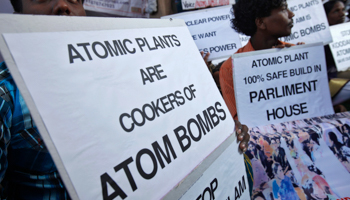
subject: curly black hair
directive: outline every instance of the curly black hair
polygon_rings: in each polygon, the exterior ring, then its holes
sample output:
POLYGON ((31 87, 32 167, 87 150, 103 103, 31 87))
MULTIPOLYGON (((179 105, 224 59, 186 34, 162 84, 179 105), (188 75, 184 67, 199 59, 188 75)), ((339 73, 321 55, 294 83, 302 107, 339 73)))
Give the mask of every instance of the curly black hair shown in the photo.
POLYGON ((15 12, 20 13, 22 9, 22 1, 20 0, 10 0, 12 5, 15 12))
POLYGON ((257 30, 256 24, 255 23, 255 19, 258 18, 262 17, 266 17, 270 15, 272 10, 281 6, 283 2, 287 1, 285 0, 236 0, 236 4, 234 5, 233 6, 233 15, 235 16, 232 20, 231 18, 232 28, 234 29, 238 32, 249 36, 253 36, 257 30))
MULTIPOLYGON (((15 12, 20 13, 22 12, 22 0, 10 0, 11 3, 15 12)), ((82 0, 82 5, 84 2, 84 0, 82 0)))

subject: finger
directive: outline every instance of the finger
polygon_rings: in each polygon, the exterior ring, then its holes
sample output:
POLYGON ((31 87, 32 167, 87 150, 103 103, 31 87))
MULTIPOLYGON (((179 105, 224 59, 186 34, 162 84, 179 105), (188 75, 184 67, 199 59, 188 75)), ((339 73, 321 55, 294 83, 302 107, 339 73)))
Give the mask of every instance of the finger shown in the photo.
POLYGON ((204 52, 205 51, 201 51, 200 53, 203 58, 204 52))
POLYGON ((242 151, 243 153, 247 151, 247 143, 245 142, 241 142, 239 146, 239 147, 242 151))
POLYGON ((204 59, 207 63, 208 58, 210 54, 211 53, 207 52, 204 58, 204 59))
POLYGON ((240 129, 242 129, 242 125, 241 124, 238 120, 234 120, 235 124, 235 127, 236 135, 241 134, 242 130, 240 129))
POLYGON ((286 46, 284 45, 277 45, 273 46, 273 48, 284 48, 286 46))
POLYGON ((241 126, 240 131, 240 133, 237 133, 237 139, 240 141, 244 141, 244 140, 247 136, 248 134, 248 140, 250 137, 248 133, 248 127, 246 125, 242 125, 244 126, 241 126))
POLYGON ((247 150, 249 139, 250 141, 250 135, 249 134, 245 134, 244 137, 244 138, 241 142, 239 146, 242 151, 245 152, 247 150))

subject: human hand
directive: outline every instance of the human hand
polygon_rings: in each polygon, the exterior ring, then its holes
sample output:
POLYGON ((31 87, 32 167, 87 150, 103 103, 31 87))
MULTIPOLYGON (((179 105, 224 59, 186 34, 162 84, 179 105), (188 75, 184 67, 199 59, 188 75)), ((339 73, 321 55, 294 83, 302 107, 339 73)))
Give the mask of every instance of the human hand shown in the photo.
POLYGON ((279 44, 271 47, 274 48, 281 48, 290 47, 293 45, 286 43, 288 44, 279 44))
POLYGON ((239 147, 244 153, 247 149, 249 140, 250 140, 250 135, 248 133, 248 127, 246 125, 242 125, 238 120, 234 120, 235 122, 235 129, 238 141, 240 141, 239 147))
POLYGON ((210 67, 211 63, 211 61, 208 61, 208 59, 210 54, 208 51, 204 56, 204 52, 202 50, 200 53, 204 60, 209 70, 211 71, 210 67))

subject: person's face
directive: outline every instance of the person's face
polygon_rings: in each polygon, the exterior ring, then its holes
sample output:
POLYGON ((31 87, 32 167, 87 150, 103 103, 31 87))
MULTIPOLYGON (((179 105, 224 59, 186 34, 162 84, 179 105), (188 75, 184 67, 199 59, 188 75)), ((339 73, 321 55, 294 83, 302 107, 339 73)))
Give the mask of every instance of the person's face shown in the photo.
POLYGON ((280 37, 287 36, 291 34, 291 30, 293 26, 293 21, 292 19, 294 15, 294 13, 288 9, 288 6, 286 2, 282 2, 282 5, 278 8, 273 9, 271 12, 270 16, 266 17, 263 18, 263 22, 265 26, 266 30, 271 36, 276 37, 280 37))
POLYGON ((22 14, 48 15, 59 15, 78 16, 84 16, 86 15, 85 11, 83 7, 82 0, 21 0, 22 2, 22 14))
POLYGON ((329 25, 334 25, 342 23, 345 21, 345 7, 343 3, 339 1, 337 2, 336 2, 332 9, 328 14, 327 17, 329 25))
POLYGON ((271 146, 275 151, 277 148, 277 144, 275 140, 271 140, 271 146))
POLYGON ((285 179, 284 178, 284 174, 281 166, 278 166, 276 177, 277 178, 281 180, 285 179))

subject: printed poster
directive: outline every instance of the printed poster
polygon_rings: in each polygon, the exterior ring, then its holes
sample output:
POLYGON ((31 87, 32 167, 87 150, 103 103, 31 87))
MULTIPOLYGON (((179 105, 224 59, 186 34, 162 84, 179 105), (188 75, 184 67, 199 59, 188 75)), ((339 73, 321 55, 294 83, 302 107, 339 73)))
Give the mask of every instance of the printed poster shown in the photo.
POLYGON ((327 71, 325 59, 320 59, 320 55, 324 55, 324 51, 322 43, 314 43, 316 44, 302 45, 280 49, 272 49, 236 54, 232 55, 233 61, 233 76, 238 118, 249 127, 269 124, 320 116, 334 113, 329 90, 327 78, 327 71))
POLYGON ((299 42, 304 42, 307 44, 321 42, 325 45, 332 42, 332 37, 330 32, 328 23, 326 15, 323 7, 322 0, 288 0, 288 7, 295 15, 293 18, 294 25, 291 35, 286 37, 281 38, 281 40, 286 42, 295 44, 299 42))
POLYGON ((337 200, 350 199, 350 187, 348 181, 350 177, 350 155, 348 151, 350 148, 350 127, 349 112, 328 115, 262 126, 250 127, 250 133, 251 137, 246 154, 251 160, 254 172, 253 199, 324 199, 337 200))
POLYGON ((228 57, 237 51, 242 46, 240 40, 240 36, 231 26, 232 12, 232 5, 227 6, 222 6, 217 8, 213 8, 187 12, 161 17, 164 18, 183 19, 189 30, 191 34, 193 39, 197 46, 199 51, 209 52, 210 54, 208 60, 220 59, 221 58, 228 57))
POLYGON ((89 19, 91 27, 86 27, 84 22, 85 18, 41 16, 24 16, 2 15, 0 22, 9 23, 13 26, 2 26, 3 39, 0 44, 5 60, 27 103, 41 134, 49 147, 63 180, 73 199, 145 199, 160 199, 174 187, 225 140, 233 133, 234 123, 217 88, 184 23, 174 20, 170 21, 156 20, 148 23, 137 19, 113 19, 120 27, 110 24, 110 18, 89 19), (13 29, 32 32, 14 33, 13 29), (63 27, 49 28, 52 23, 63 27), (96 30, 97 27, 106 29, 96 30), (140 31, 135 31, 136 26, 140 31), (114 30, 109 29, 114 26, 114 30))
POLYGON ((222 6, 227 5, 234 4, 235 2, 235 0, 181 0, 182 5, 182 9, 185 10, 198 9, 208 7, 222 6))
POLYGON ((346 71, 350 66, 350 22, 346 22, 348 23, 344 23, 332 26, 330 28, 332 34, 333 40, 333 42, 329 44, 331 50, 333 55, 334 60, 336 64, 338 71, 346 71))
POLYGON ((112 15, 128 17, 143 18, 148 18, 150 14, 145 12, 148 0, 95 0, 84 0, 84 9, 88 11, 111 14, 112 15))

